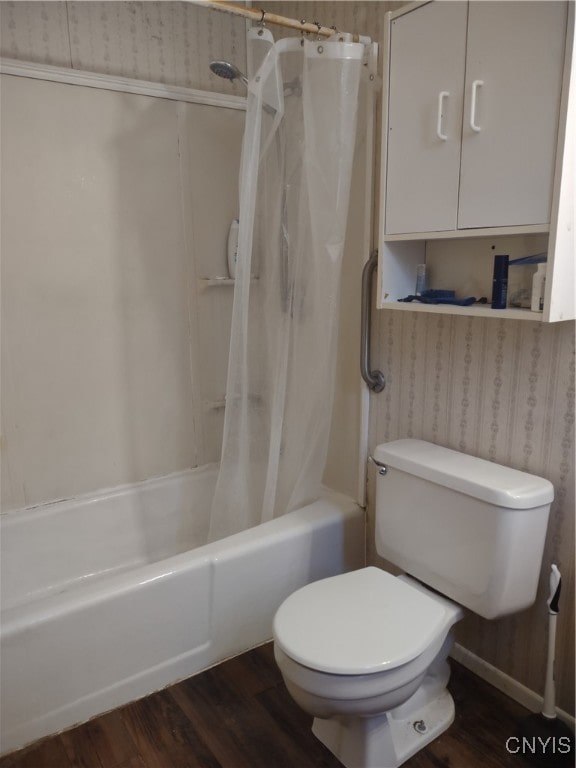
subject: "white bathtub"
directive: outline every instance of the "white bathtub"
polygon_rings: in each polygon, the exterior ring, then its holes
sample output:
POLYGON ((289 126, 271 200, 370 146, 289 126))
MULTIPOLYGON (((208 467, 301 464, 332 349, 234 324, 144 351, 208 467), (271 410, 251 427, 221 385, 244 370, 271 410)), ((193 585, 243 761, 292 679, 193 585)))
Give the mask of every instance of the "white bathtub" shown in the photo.
POLYGON ((7 752, 175 682, 271 638, 272 614, 287 595, 307 582, 364 565, 364 513, 347 497, 327 491, 321 500, 271 522, 203 547, 216 471, 212 466, 90 496, 1 515, 2 564, 0 633, 1 693, 1 753, 7 752))

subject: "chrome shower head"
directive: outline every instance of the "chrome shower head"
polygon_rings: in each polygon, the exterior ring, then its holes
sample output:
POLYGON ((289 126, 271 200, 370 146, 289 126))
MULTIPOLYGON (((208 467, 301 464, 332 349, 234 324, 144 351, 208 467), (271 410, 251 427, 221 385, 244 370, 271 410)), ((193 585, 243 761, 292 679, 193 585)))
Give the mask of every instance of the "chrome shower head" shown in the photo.
POLYGON ((225 61, 218 60, 210 63, 210 68, 213 73, 222 78, 230 80, 240 79, 243 84, 247 86, 248 84, 248 79, 235 65, 225 61))

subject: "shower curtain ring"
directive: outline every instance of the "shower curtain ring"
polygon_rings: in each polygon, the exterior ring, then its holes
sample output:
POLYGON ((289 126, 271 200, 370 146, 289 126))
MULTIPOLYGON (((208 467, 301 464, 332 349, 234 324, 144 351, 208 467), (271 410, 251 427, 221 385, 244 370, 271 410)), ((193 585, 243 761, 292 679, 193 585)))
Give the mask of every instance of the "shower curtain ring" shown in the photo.
POLYGON ((312 22, 317 26, 317 31, 318 29, 317 36, 317 40, 320 40, 321 38, 320 31, 322 27, 322 25, 317 21, 312 22))
POLYGON ((264 21, 266 13, 267 12, 263 9, 260 9, 261 15, 261 17, 257 24, 260 26, 264 26, 264 21))

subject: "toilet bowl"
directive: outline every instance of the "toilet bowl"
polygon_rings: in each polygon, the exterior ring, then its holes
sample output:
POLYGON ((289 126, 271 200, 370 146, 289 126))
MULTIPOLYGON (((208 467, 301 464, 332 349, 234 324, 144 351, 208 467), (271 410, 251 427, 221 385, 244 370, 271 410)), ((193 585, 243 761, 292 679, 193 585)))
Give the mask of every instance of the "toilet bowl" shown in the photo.
POLYGON ((464 614, 462 606, 489 620, 520 611, 535 602, 553 488, 548 480, 420 440, 404 439, 377 446, 373 459, 378 468, 375 505, 375 543, 378 554, 410 575, 395 576, 374 566, 315 582, 290 595, 277 611, 274 622, 275 657, 288 689, 295 701, 314 717, 313 732, 347 768, 396 768, 446 729, 454 719, 454 703, 446 688, 449 677, 447 658, 452 644, 452 627, 464 614))
POLYGON ((426 589, 416 581, 405 576, 396 577, 373 566, 316 582, 297 591, 283 603, 274 620, 274 648, 275 658, 290 694, 301 707, 315 718, 313 729, 316 736, 349 768, 395 768, 451 724, 454 716, 453 702, 445 688, 450 674, 446 660, 452 644, 451 628, 463 615, 462 609, 447 599, 426 589))

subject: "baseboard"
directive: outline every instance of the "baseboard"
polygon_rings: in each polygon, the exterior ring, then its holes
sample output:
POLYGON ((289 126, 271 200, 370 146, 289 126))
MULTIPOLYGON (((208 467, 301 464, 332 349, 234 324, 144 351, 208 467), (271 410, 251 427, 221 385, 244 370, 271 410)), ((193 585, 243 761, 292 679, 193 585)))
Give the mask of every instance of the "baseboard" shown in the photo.
MULTIPOLYGON (((522 684, 457 643, 455 643, 450 656, 479 677, 533 712, 541 711, 543 703, 543 697, 522 684)), ((571 728, 575 730, 575 717, 557 707, 557 716, 571 728)))

